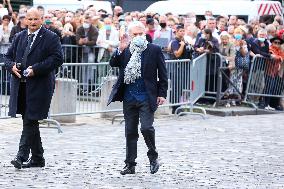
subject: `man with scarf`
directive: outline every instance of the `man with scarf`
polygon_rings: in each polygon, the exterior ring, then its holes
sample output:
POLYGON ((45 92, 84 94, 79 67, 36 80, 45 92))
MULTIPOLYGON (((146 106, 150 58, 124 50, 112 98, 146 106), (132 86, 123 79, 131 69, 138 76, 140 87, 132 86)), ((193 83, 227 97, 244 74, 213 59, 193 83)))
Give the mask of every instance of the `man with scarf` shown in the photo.
POLYGON ((165 104, 168 85, 167 70, 166 70, 164 58, 160 47, 147 42, 145 35, 145 27, 140 21, 135 21, 129 24, 128 30, 130 38, 130 45, 128 42, 128 36, 123 36, 120 44, 117 50, 113 55, 110 61, 110 65, 113 67, 119 67, 120 70, 118 79, 110 95, 108 104, 115 101, 123 101, 123 110, 125 121, 126 153, 125 168, 120 172, 122 175, 129 174, 134 174, 135 170, 137 154, 138 129, 139 119, 140 117, 141 131, 148 149, 147 155, 150 162, 150 172, 153 174, 157 172, 159 168, 158 155, 155 143, 155 130, 153 126, 154 117, 154 113, 159 105, 165 104))

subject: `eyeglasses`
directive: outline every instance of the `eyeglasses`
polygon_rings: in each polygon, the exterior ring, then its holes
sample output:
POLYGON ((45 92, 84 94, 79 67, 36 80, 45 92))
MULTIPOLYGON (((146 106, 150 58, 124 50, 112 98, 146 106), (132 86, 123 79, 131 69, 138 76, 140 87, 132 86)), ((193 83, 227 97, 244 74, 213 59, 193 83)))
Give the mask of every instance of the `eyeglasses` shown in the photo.
POLYGON ((273 44, 281 44, 281 42, 279 41, 274 41, 273 44))

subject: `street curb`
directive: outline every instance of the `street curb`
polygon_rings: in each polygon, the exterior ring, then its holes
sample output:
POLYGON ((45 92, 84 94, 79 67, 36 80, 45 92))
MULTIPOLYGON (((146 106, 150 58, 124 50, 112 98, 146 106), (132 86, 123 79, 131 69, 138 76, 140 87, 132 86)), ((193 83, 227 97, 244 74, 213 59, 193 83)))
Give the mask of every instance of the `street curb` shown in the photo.
POLYGON ((239 116, 254 115, 258 115, 273 114, 277 114, 282 113, 284 112, 277 111, 273 111, 258 109, 253 108, 245 110, 231 109, 226 110, 222 109, 212 108, 205 108, 206 112, 211 115, 219 116, 223 117, 230 116, 239 116))

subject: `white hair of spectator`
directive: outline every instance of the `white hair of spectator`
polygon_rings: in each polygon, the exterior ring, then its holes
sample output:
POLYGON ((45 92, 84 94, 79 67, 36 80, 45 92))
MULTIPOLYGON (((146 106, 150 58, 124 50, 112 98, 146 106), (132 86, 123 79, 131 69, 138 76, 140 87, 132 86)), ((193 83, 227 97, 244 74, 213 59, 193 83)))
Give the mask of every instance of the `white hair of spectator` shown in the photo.
POLYGON ((131 33, 133 28, 137 27, 143 29, 144 32, 146 29, 143 23, 139 21, 132 21, 134 22, 130 22, 130 24, 128 26, 128 30, 131 35, 131 33))
POLYGON ((263 34, 267 35, 267 30, 265 29, 260 29, 257 34, 260 35, 258 34, 263 34))
POLYGON ((254 24, 259 23, 259 20, 256 18, 252 18, 254 19, 250 19, 248 23, 250 25, 254 24))
POLYGON ((276 27, 272 24, 268 24, 270 25, 267 25, 265 29, 268 31, 266 32, 275 31, 276 31, 276 27))
POLYGON ((199 29, 193 24, 192 24, 188 26, 187 27, 186 29, 190 32, 191 32, 194 37, 196 37, 199 31, 199 29))
POLYGON ((230 36, 228 32, 226 31, 222 31, 220 35, 220 38, 225 37, 231 38, 230 37, 230 36))

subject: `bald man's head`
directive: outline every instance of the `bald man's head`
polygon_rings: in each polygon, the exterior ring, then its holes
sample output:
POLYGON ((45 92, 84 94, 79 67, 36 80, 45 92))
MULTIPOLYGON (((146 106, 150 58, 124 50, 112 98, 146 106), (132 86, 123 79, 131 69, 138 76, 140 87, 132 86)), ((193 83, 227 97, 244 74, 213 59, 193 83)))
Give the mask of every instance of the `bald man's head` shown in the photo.
POLYGON ((42 16, 40 12, 35 8, 32 8, 28 10, 26 16, 26 22, 28 26, 29 31, 33 33, 34 32, 40 28, 43 22, 42 16))
POLYGON ((27 16, 32 14, 33 15, 41 16, 41 15, 37 8, 31 8, 27 10, 27 16))

